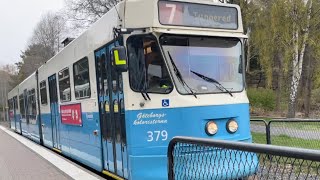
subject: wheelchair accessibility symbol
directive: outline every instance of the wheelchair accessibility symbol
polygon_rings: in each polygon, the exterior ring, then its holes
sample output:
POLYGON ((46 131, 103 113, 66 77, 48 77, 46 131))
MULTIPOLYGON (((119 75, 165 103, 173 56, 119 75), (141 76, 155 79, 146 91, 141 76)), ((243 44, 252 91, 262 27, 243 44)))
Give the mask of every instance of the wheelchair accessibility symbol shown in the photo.
POLYGON ((170 106, 170 102, 169 99, 165 99, 163 100, 162 101, 162 107, 169 107, 170 106))

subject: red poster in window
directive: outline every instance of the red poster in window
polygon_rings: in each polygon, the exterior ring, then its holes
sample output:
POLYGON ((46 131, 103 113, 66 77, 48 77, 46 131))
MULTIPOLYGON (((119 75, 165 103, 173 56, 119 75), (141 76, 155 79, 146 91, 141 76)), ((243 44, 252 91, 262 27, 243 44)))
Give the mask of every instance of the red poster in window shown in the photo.
POLYGON ((61 105, 60 108, 61 121, 63 125, 64 124, 75 125, 82 126, 82 117, 81 104, 74 104, 70 105, 61 105))

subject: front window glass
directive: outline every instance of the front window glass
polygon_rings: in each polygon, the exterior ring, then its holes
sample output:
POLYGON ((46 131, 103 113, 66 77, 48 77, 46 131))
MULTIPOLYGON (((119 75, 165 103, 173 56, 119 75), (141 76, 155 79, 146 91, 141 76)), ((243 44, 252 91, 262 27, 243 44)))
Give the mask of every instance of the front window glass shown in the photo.
POLYGON ((128 48, 129 68, 130 82, 131 88, 135 91, 141 92, 156 93, 170 93, 173 87, 168 71, 161 54, 157 41, 155 37, 150 35, 145 36, 133 36, 128 39, 128 48))
POLYGON ((173 36, 165 35, 160 38, 160 42, 162 46, 164 53, 168 60, 172 72, 174 72, 173 66, 176 66, 185 83, 181 82, 181 78, 174 76, 174 78, 178 91, 182 94, 191 94, 191 91, 196 94, 217 93, 226 93, 226 89, 230 92, 238 92, 243 90, 244 86, 242 70, 242 49, 240 40, 235 38, 223 38, 207 37, 173 36), (219 84, 215 83, 216 82, 220 83, 224 88, 219 87, 219 84))

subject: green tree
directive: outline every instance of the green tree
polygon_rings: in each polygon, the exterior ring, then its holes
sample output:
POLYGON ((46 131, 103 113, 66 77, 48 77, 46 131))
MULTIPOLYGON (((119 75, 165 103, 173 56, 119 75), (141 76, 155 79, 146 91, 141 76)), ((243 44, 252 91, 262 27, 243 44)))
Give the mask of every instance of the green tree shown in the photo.
POLYGON ((41 44, 30 44, 25 51, 24 50, 20 56, 22 60, 21 62, 17 64, 19 69, 19 75, 18 73, 19 79, 24 79, 36 71, 36 69, 46 62, 48 60, 54 55, 53 49, 52 49, 41 44))
POLYGON ((293 5, 291 7, 292 27, 292 36, 293 34, 292 43, 293 56, 292 59, 292 76, 290 90, 290 94, 288 108, 288 117, 290 118, 295 117, 295 113, 297 98, 298 90, 300 82, 305 51, 306 46, 309 39, 310 25, 311 16, 312 10, 312 5, 313 1, 311 0, 306 1, 296 0, 292 0, 288 2, 293 5))

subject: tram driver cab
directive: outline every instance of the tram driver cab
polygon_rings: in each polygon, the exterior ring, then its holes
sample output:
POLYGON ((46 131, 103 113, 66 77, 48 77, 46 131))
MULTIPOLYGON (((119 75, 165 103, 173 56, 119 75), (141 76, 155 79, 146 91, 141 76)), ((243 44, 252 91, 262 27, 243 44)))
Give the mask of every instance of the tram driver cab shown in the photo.
POLYGON ((128 52, 129 70, 131 85, 134 90, 138 91, 145 91, 149 93, 167 93, 172 91, 173 87, 169 74, 169 73, 162 55, 158 44, 154 36, 150 35, 146 35, 142 36, 140 35, 138 36, 131 36, 128 40, 128 52))

